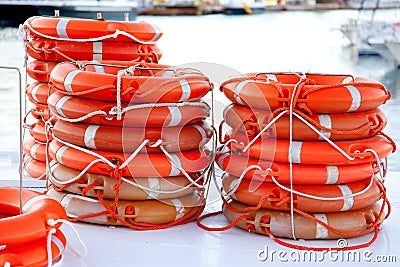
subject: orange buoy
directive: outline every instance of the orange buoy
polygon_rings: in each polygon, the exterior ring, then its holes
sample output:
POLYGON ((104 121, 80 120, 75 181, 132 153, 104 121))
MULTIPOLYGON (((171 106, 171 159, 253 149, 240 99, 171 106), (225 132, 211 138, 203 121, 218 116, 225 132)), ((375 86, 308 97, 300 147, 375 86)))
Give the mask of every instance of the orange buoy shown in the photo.
MULTIPOLYGON (((128 200, 165 199, 181 197, 192 193, 197 189, 183 176, 178 176, 174 177, 166 177, 162 178, 152 177, 124 178, 118 188, 118 200, 128 200)), ((92 197, 97 197, 98 191, 104 199, 114 199, 116 196, 116 186, 117 180, 107 175, 103 175, 85 172, 76 182, 68 182, 76 179, 81 172, 58 163, 52 162, 51 171, 49 179, 58 192, 60 190, 80 195, 92 197)), ((201 184, 202 180, 200 173, 194 173, 189 176, 195 181, 201 184)))
MULTIPOLYGON (((306 212, 339 212, 364 208, 375 204, 381 197, 381 193, 377 183, 377 177, 374 182, 369 179, 354 183, 335 185, 293 185, 293 207, 306 212)), ((281 184, 286 190, 275 184, 244 179, 240 181, 237 177, 230 175, 225 175, 222 180, 222 184, 225 192, 229 193, 232 191, 230 195, 233 199, 250 206, 257 206, 261 202, 262 208, 291 211, 291 203, 290 184, 281 184)))
POLYGON ((148 62, 158 62, 162 54, 160 49, 154 44, 146 44, 122 42, 104 42, 100 41, 96 42, 76 42, 38 38, 34 38, 26 42, 27 52, 29 56, 38 60, 61 62, 65 61, 88 60, 119 60, 128 61, 133 60, 137 61, 144 60, 148 62))
POLYGON ((34 159, 38 160, 42 162, 46 162, 46 144, 44 143, 38 142, 32 137, 28 135, 24 138, 23 145, 23 150, 25 154, 34 159))
POLYGON ((240 143, 233 143, 229 144, 230 148, 234 151, 241 154, 255 158, 259 158, 267 160, 272 160, 280 162, 287 162, 309 164, 323 164, 332 165, 357 164, 376 161, 374 154, 370 151, 374 151, 380 159, 387 157, 395 150, 392 142, 382 135, 376 135, 372 137, 363 139, 343 141, 337 141, 333 143, 351 158, 348 158, 344 155, 336 148, 331 144, 325 141, 293 141, 291 144, 291 156, 289 152, 290 141, 282 139, 265 139, 259 138, 252 144, 246 152, 242 152, 246 146, 250 142, 246 135, 238 133, 230 138, 236 140, 240 143), (240 144, 241 141, 245 144, 240 144))
POLYGON ((63 207, 56 201, 45 195, 33 191, 22 189, 22 215, 20 209, 20 189, 12 187, 0 187, 0 213, 9 215, 8 217, 0 219, 0 233, 1 247, 7 249, 16 247, 37 241, 46 237, 51 226, 47 223, 49 219, 66 219, 66 213, 63 207))
POLYGON ((201 102, 179 103, 165 103, 165 105, 155 105, 151 104, 137 105, 130 105, 124 104, 120 107, 124 110, 121 120, 117 120, 116 109, 116 104, 111 102, 106 102, 87 99, 77 97, 65 96, 59 93, 53 93, 48 100, 49 107, 52 113, 62 120, 72 120, 77 121, 81 120, 88 123, 114 126, 137 127, 171 127, 180 126, 193 123, 204 120, 209 116, 210 110, 209 106, 205 103, 201 102))
POLYGON ((169 152, 175 152, 199 149, 205 145, 210 139, 212 135, 212 130, 209 124, 203 121, 194 124, 178 127, 172 127, 164 128, 160 127, 154 128, 135 128, 108 126, 80 123, 71 123, 59 120, 54 126, 52 132, 54 136, 66 142, 80 146, 105 151, 110 151, 130 153, 134 151, 144 140, 149 140, 143 151, 150 153, 162 153, 160 147, 151 147, 161 139, 164 148, 169 152))
POLYGON ((31 178, 35 179, 39 179, 44 180, 46 177, 46 163, 41 161, 36 160, 28 157, 29 158, 25 159, 23 170, 27 173, 24 175, 28 175, 31 178))
POLYGON ((49 88, 48 83, 36 82, 29 84, 26 89, 26 94, 31 102, 36 104, 36 103, 45 105, 47 104, 47 100, 49 93, 49 88))
POLYGON ((303 80, 298 73, 251 73, 244 76, 230 79, 223 82, 219 89, 234 103, 259 109, 274 110, 280 108, 289 107, 294 90, 296 89, 295 108, 306 113, 333 113, 358 112, 375 109, 386 102, 390 97, 390 92, 380 83, 374 80, 348 75, 306 74, 303 80))
MULTIPOLYGON (((296 213, 294 215, 294 229, 295 237, 299 239, 336 239, 349 237, 349 235, 334 232, 330 230, 316 221, 317 220, 321 221, 327 224, 331 227, 340 231, 355 234, 351 236, 359 236, 375 230, 374 223, 382 223, 384 216, 379 217, 379 213, 381 209, 381 204, 376 204, 365 208, 351 211, 324 213, 316 213, 312 215, 315 220, 310 219, 296 213)), ((245 214, 252 218, 241 220, 235 226, 253 232, 266 235, 271 234, 276 237, 287 238, 293 238, 292 231, 291 213, 287 211, 281 211, 266 209, 261 209, 254 211, 241 213, 233 211, 224 205, 223 212, 228 221, 232 222, 240 216, 245 214)), ((246 208, 248 206, 235 201, 229 202, 233 208, 238 209, 246 208)))
POLYGON ((79 65, 70 63, 62 63, 55 67, 50 76, 50 82, 52 86, 62 94, 73 95, 97 100, 110 101, 116 101, 117 97, 117 90, 118 83, 120 83, 120 94, 121 101, 125 103, 170 103, 190 101, 197 101, 204 96, 212 89, 212 85, 208 78, 199 71, 190 68, 166 66, 157 64, 124 62, 119 63, 113 67, 106 60, 98 63, 90 63, 83 69, 79 65), (121 71, 128 71, 121 78, 120 82, 117 75, 121 71), (108 64, 107 68, 103 67, 104 64, 108 64))
POLYGON ((25 21, 24 26, 28 38, 31 37, 39 37, 51 39, 71 40, 75 39, 78 41, 98 41, 102 40, 107 41, 133 42, 148 43, 156 42, 162 35, 158 27, 152 24, 145 22, 131 21, 127 22, 117 21, 111 21, 87 19, 56 17, 52 17, 34 16, 25 21))
POLYGON ((130 154, 126 154, 115 152, 109 152, 97 150, 87 150, 88 152, 81 151, 63 144, 54 140, 49 144, 49 152, 52 158, 58 162, 68 167, 79 170, 83 170, 96 160, 96 161, 87 171, 95 173, 108 175, 119 165, 125 164, 121 171, 122 176, 135 177, 157 177, 182 176, 183 174, 179 167, 189 173, 193 173, 203 171, 211 162, 212 155, 208 149, 188 151, 180 153, 170 154, 170 159, 164 154, 138 154, 132 159, 129 158, 130 154), (95 153, 103 157, 102 159, 89 153, 95 153), (175 162, 172 165, 171 161, 175 162))
MULTIPOLYGON (((327 165, 305 164, 292 164, 292 178, 293 184, 344 184, 370 179, 372 175, 376 174, 380 171, 374 162, 346 165, 327 165)), ((224 151, 216 155, 216 162, 220 168, 233 175, 239 177, 242 175, 245 179, 268 182, 273 182, 272 177, 276 179, 279 183, 286 184, 290 184, 290 165, 287 163, 266 161, 255 158, 241 156, 228 151, 224 151)))
POLYGON ((46 135, 45 122, 42 120, 38 120, 31 125, 30 124, 29 132, 32 137, 38 142, 45 143, 47 142, 47 138, 48 136, 49 140, 52 140, 52 136, 50 135, 46 135))
MULTIPOLYGON (((363 112, 343 113, 300 115, 313 126, 318 130, 326 137, 331 140, 350 140, 367 138, 377 134, 387 125, 387 119, 383 111, 378 109, 363 112)), ((235 104, 231 104, 224 109, 224 119, 227 125, 234 129, 234 131, 238 131, 252 137, 258 135, 279 113, 273 116, 270 111, 258 109, 254 109, 244 106, 235 104)), ((289 113, 287 112, 283 116, 279 117, 271 127, 267 131, 263 132, 262 137, 285 139, 290 139, 290 120, 289 113)), ((293 127, 292 136, 292 140, 323 140, 322 137, 296 116, 293 116, 292 127, 293 127)))
MULTIPOLYGON (((29 266, 42 267, 47 266, 48 262, 48 250, 47 238, 42 238, 40 240, 28 243, 18 247, 7 249, 2 250, 0 257, 0 266, 29 266)), ((52 263, 55 264, 62 261, 62 257, 61 256, 65 249, 66 245, 66 239, 64 235, 60 230, 56 230, 56 232, 51 235, 51 247, 52 263)))
POLYGON ((35 103, 31 111, 30 111, 33 117, 38 120, 42 121, 46 121, 49 120, 49 111, 48 106, 43 104, 35 103))
POLYGON ((37 60, 33 60, 27 64, 27 74, 33 79, 43 83, 47 83, 49 80, 50 74, 51 72, 58 63, 59 62, 54 62, 37 60))
MULTIPOLYGON (((115 211, 117 216, 111 216, 108 214, 102 214, 96 217, 96 214, 104 212, 105 208, 102 204, 95 199, 86 197, 86 199, 81 197, 77 198, 72 194, 64 192, 58 192, 53 189, 49 189, 47 195, 56 199, 63 204, 69 216, 73 216, 73 218, 82 218, 81 221, 98 224, 107 225, 125 225, 125 226, 141 224, 142 225, 146 224, 157 225, 169 224, 180 219, 186 215, 191 213, 191 217, 200 211, 203 204, 197 192, 182 197, 162 200, 129 201, 123 200, 119 200, 115 211), (119 220, 114 217, 118 216, 119 220), (125 224, 121 222, 122 220, 125 224)), ((109 208, 113 206, 115 200, 102 200, 109 208)))

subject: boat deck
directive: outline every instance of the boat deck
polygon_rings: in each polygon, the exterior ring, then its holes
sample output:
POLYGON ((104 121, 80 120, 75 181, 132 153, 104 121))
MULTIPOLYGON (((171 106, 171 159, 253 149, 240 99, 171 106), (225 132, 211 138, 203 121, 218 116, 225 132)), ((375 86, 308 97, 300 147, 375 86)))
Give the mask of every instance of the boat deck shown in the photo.
MULTIPOLYGON (((73 223, 88 249, 88 254, 82 258, 73 253, 71 246, 81 251, 80 243, 70 228, 64 225, 63 228, 69 242, 60 266, 129 266, 139 263, 141 267, 148 266, 184 266, 189 265, 193 267, 208 266, 265 266, 269 264, 276 266, 282 266, 288 262, 296 266, 322 265, 337 266, 338 262, 347 266, 362 266, 367 263, 387 261, 384 266, 396 266, 400 260, 400 252, 399 248, 400 232, 397 221, 400 216, 400 187, 396 186, 400 172, 390 172, 387 177, 385 183, 392 206, 392 212, 389 218, 384 222, 378 238, 370 247, 358 251, 331 253, 318 253, 293 250, 279 245, 267 237, 251 233, 235 228, 222 232, 208 232, 198 227, 195 222, 162 230, 150 231, 137 231, 122 227, 111 227, 81 223, 73 223)), ((298 245, 302 245, 318 247, 337 247, 337 241, 301 241, 292 241, 298 245)), ((225 226, 229 223, 221 214, 207 219, 202 222, 208 226, 217 227, 225 226)), ((348 246, 367 242, 373 235, 369 234, 362 237, 346 239, 348 246)), ((218 201, 207 205, 206 213, 219 210, 222 202, 218 201)), ((24 186, 35 186, 35 183, 24 181, 24 186)), ((0 180, 0 185, 9 184, 10 180, 0 180)), ((11 184, 17 185, 19 180, 12 180, 11 184)))

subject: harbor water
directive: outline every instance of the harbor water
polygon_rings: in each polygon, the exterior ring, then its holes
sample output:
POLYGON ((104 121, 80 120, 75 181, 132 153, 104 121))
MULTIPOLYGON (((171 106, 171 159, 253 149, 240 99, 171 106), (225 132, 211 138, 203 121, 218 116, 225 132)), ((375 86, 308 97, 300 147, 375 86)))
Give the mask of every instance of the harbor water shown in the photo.
MULTIPOLYGON (((356 10, 335 10, 333 11, 294 11, 268 12, 252 15, 228 16, 221 14, 198 16, 138 16, 136 20, 143 20, 159 26, 164 34, 158 43, 163 55, 159 63, 171 65, 187 65, 196 67, 212 78, 216 89, 223 80, 239 73, 254 72, 305 72, 339 74, 349 74, 376 79, 385 85, 392 94, 392 99, 382 107, 388 118, 388 126, 384 131, 399 144, 400 112, 400 73, 398 69, 379 56, 363 56, 356 58, 349 42, 338 28, 349 19, 357 19, 359 15, 369 18, 371 11, 363 11, 363 15, 356 10)), ((14 70, 0 70, 0 116, 2 124, 0 134, 0 167, 8 167, 14 163, 19 147, 19 109, 18 76, 14 70)), ((17 37, 18 29, 0 29, 0 65, 23 68, 25 53, 23 43, 17 37)), ((215 116, 217 120, 222 114, 222 110, 227 102, 222 95, 215 90, 214 100, 215 116)), ((375 20, 384 19, 398 20, 397 10, 378 10, 375 14, 375 20)), ((400 171, 400 152, 389 156, 389 169, 400 171)))

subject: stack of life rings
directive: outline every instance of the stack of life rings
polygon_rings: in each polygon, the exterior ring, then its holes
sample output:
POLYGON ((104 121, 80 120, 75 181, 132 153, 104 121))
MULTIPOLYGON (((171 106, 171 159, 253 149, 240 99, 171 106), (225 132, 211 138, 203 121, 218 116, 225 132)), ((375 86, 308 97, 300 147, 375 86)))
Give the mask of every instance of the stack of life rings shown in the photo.
POLYGON ((60 203, 53 199, 37 192, 24 189, 21 190, 13 187, 0 187, 0 229, 0 266, 37 266, 35 267, 48 266, 58 263, 62 260, 62 254, 66 246, 66 239, 60 227, 67 217, 65 210, 60 203))
MULTIPOLYGON (((49 119, 47 99, 50 92, 48 83, 51 70, 60 62, 83 60, 116 60, 133 61, 144 60, 148 62, 157 62, 162 53, 155 43, 162 34, 155 26, 142 22, 112 22, 54 17, 31 17, 25 22, 21 31, 29 61, 26 65, 27 73, 32 81, 26 86, 26 95, 30 102, 31 108, 27 115, 33 115, 33 121, 24 124, 30 134, 24 138, 23 147, 25 155, 23 167, 26 176, 37 179, 45 179, 46 173, 46 143, 51 141, 52 137, 46 134, 46 123, 49 119), (122 35, 126 29, 125 36, 110 36, 120 30, 122 35), (83 34, 87 37, 82 39, 83 34)), ((54 124, 56 120, 53 118, 50 122, 54 124)))
MULTIPOLYGON (((111 22, 103 21, 36 17, 25 22, 26 33, 35 38, 47 38, 51 40, 54 60, 65 56, 66 52, 59 53, 64 41, 75 44, 89 41, 102 41, 102 51, 114 42, 120 53, 136 53, 129 42, 133 39, 141 42, 141 52, 146 47, 145 57, 138 54, 113 58, 104 56, 95 60, 75 60, 80 54, 69 55, 68 61, 57 64, 50 73, 48 105, 51 117, 47 133, 53 139, 48 144, 48 178, 52 186, 46 194, 62 203, 70 220, 107 225, 121 225, 140 230, 159 229, 195 220, 203 210, 205 202, 204 188, 208 180, 207 171, 213 163, 213 154, 206 147, 214 132, 206 120, 210 114, 210 108, 202 99, 212 88, 210 80, 197 70, 183 67, 173 67, 156 63, 161 54, 153 44, 161 35, 155 26, 142 22, 111 22)), ((42 59, 49 59, 47 47, 42 59)))
MULTIPOLYGON (((219 150, 216 157, 217 164, 225 172, 222 176, 222 194, 224 198, 223 214, 231 223, 229 227, 237 226, 246 230, 269 236, 280 244, 299 249, 310 249, 306 247, 291 244, 280 238, 299 239, 335 239, 353 237, 375 232, 372 240, 361 246, 368 246, 376 239, 379 226, 390 212, 390 207, 383 182, 387 163, 385 159, 395 150, 395 143, 382 132, 386 124, 386 116, 378 107, 383 104, 390 98, 390 94, 383 85, 376 81, 349 75, 306 74, 301 73, 252 73, 242 77, 238 77, 227 80, 221 84, 220 89, 233 103, 224 109, 223 120, 220 126, 220 142, 224 144, 219 150), (222 136, 223 127, 228 125, 228 133, 222 136)), ((353 246, 345 249, 357 248, 353 246)))

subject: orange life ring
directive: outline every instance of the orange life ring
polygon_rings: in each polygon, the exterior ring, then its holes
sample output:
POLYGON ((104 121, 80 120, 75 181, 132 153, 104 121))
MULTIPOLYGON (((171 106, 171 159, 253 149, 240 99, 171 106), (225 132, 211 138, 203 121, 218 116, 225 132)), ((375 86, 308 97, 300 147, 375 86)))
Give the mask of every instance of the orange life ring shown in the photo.
MULTIPOLYGON (((375 136, 363 139, 344 141, 336 141, 335 144, 353 159, 348 159, 329 143, 324 141, 292 141, 291 163, 316 164, 336 165, 351 164, 357 164, 376 161, 375 156, 366 149, 374 150, 381 160, 394 152, 394 144, 383 135, 375 135, 375 136)), ((279 139, 266 139, 258 138, 244 154, 243 150, 246 146, 239 143, 233 143, 229 144, 231 149, 236 152, 245 155, 255 158, 259 158, 267 160, 272 160, 280 162, 289 162, 289 140, 279 139)), ((238 133, 231 138, 247 144, 249 141, 246 135, 238 133)))
POLYGON ((380 83, 374 80, 346 75, 306 74, 306 78, 303 83, 296 87, 300 79, 299 75, 294 73, 288 73, 284 74, 280 73, 252 73, 244 77, 233 78, 223 82, 219 88, 233 103, 249 106, 253 108, 272 110, 284 107, 289 107, 294 88, 298 88, 299 94, 295 104, 296 109, 309 113, 331 113, 358 112, 374 109, 383 104, 390 98, 390 92, 380 83))
POLYGON ((115 103, 109 102, 105 102, 87 99, 77 97, 65 96, 59 93, 53 93, 48 100, 49 107, 52 113, 64 120, 80 118, 99 111, 103 114, 97 114, 87 118, 82 122, 112 126, 139 127, 167 127, 180 126, 193 123, 204 120, 209 116, 210 110, 209 106, 205 103, 201 102, 192 102, 187 105, 186 103, 174 103, 162 106, 157 105, 153 106, 141 105, 130 106, 123 103, 122 108, 134 107, 122 115, 122 120, 117 120, 117 115, 109 115, 116 107, 115 103))
POLYGON ((32 158, 42 162, 46 162, 46 144, 44 143, 38 142, 32 137, 28 135, 24 138, 23 145, 23 150, 25 154, 32 158))
POLYGON ((36 104, 36 103, 45 105, 47 104, 47 100, 49 93, 49 87, 48 83, 36 82, 27 85, 26 91, 26 94, 31 102, 36 104))
MULTIPOLYGON (((122 176, 131 177, 157 177, 182 176, 183 174, 177 165, 178 165, 188 173, 201 172, 209 165, 212 155, 208 149, 202 149, 173 154, 171 156, 175 162, 173 165, 165 154, 137 154, 126 166, 121 169, 122 176)), ((52 158, 65 166, 79 170, 83 170, 92 162, 99 159, 98 157, 65 145, 53 140, 49 146, 49 152, 52 158)), ((110 162, 122 164, 127 160, 130 155, 116 152, 108 152, 96 150, 92 150, 105 158, 110 162)), ((113 168, 103 160, 92 165, 87 171, 95 173, 108 175, 112 172, 113 168)))
POLYGON ((7 216, 9 217, 0 219, 0 238, 2 247, 7 249, 27 244, 45 238, 52 227, 47 223, 49 219, 66 219, 66 213, 63 207, 56 201, 45 195, 33 191, 22 189, 22 215, 20 212, 20 189, 12 187, 0 187, 0 213, 9 215, 7 216))
MULTIPOLYGON (((373 136, 380 132, 387 125, 387 119, 383 111, 378 109, 362 112, 322 114, 316 114, 308 115, 307 121, 331 140, 348 140, 361 139, 373 136)), ((245 133, 249 136, 255 136, 274 118, 271 112, 259 109, 254 109, 244 106, 235 104, 231 104, 224 109, 224 119, 227 125, 240 132, 245 133)), ((289 139, 290 135, 289 130, 289 114, 287 113, 281 117, 266 131, 261 136, 282 139, 289 139)), ((292 123, 293 127, 292 136, 293 140, 323 140, 319 135, 294 115, 292 123)))
POLYGON ((137 42, 144 43, 152 43, 157 41, 162 35, 158 27, 152 24, 146 22, 132 21, 127 22, 117 21, 110 21, 87 19, 74 18, 34 16, 25 21, 24 28, 27 34, 27 37, 45 37, 51 39, 62 39, 66 40, 71 39, 76 39, 79 41, 91 41, 88 39, 100 39, 104 37, 108 37, 103 41, 137 42), (129 34, 131 36, 127 36, 121 33, 129 34))
POLYGON ((32 116, 36 119, 40 121, 48 121, 49 119, 49 112, 48 105, 43 104, 35 103, 31 111, 32 116))
MULTIPOLYGON (((196 211, 200 211, 202 203, 199 203, 200 199, 199 194, 196 192, 189 195, 178 198, 167 199, 163 200, 155 200, 133 201, 119 200, 117 205, 116 212, 119 218, 130 224, 140 223, 155 224, 159 225, 166 224, 176 221, 190 212, 196 211)), ((117 220, 108 214, 94 217, 90 217, 91 214, 96 214, 105 210, 104 206, 93 198, 86 200, 81 197, 77 198, 72 194, 64 192, 58 192, 53 189, 49 189, 47 195, 56 199, 64 206, 69 217, 82 217, 81 221, 98 224, 107 225, 122 225, 121 221, 117 220)), ((112 200, 103 200, 107 206, 112 207, 115 202, 112 200)))
POLYGON ((54 136, 66 142, 80 146, 98 150, 131 153, 146 139, 150 141, 143 150, 149 153, 163 153, 159 147, 150 147, 158 141, 162 139, 163 147, 169 152, 174 152, 194 150, 203 147, 210 139, 212 135, 212 130, 209 124, 203 121, 193 124, 180 127, 172 127, 142 128, 138 127, 134 128, 97 125, 82 123, 71 123, 59 120, 51 130, 54 136))
POLYGON ((57 90, 63 94, 74 95, 97 100, 110 101, 116 101, 118 76, 118 72, 125 70, 120 66, 133 67, 132 74, 122 76, 120 83, 121 101, 125 103, 170 103, 190 101, 197 101, 204 96, 212 89, 212 85, 209 79, 199 71, 189 68, 182 68, 156 64, 144 63, 135 63, 123 62, 119 63, 118 67, 104 67, 100 64, 108 64, 107 60, 87 66, 81 69, 78 65, 70 63, 61 63, 55 67, 50 76, 50 84, 57 90))
MULTIPOLYGON (((345 184, 360 181, 371 178, 372 175, 376 174, 380 171, 374 162, 369 163, 346 165, 325 165, 303 164, 292 164, 292 178, 293 184, 345 184)), ((235 154, 228 151, 217 154, 216 162, 220 168, 235 176, 239 177, 243 174, 245 179, 269 182, 273 182, 272 175, 279 183, 286 184, 290 184, 290 167, 288 163, 266 161, 254 158, 246 157, 235 154), (259 166, 255 168, 251 168, 244 174, 245 170, 252 166, 259 166)))
POLYGON ((39 179, 43 180, 46 179, 46 163, 41 161, 36 160, 28 157, 28 158, 25 159, 24 166, 24 171, 27 173, 24 175, 28 175, 31 178, 35 179, 39 179))
MULTIPOLYGON (((381 193, 376 181, 369 179, 358 182, 336 185, 293 185, 293 207, 306 212, 339 212, 364 208, 372 205, 378 201, 381 197, 381 193), (309 195, 320 198, 331 199, 331 200, 314 199, 306 196, 309 195), (332 199, 333 198, 344 198, 342 199, 332 199), (300 192, 300 194, 295 193, 300 192)), ((230 175, 224 175, 222 178, 222 183, 225 193, 234 190, 230 196, 235 200, 247 205, 256 206, 262 201, 262 208, 291 211, 291 195, 289 191, 284 189, 273 183, 260 182, 243 179, 240 181, 237 177, 230 175)), ((281 185, 290 189, 290 183, 281 185)))
MULTIPOLYGON (((172 177, 158 178, 154 177, 132 178, 126 178, 130 183, 124 181, 119 185, 118 200, 128 200, 165 199, 181 197, 192 193, 197 189, 191 185, 187 178, 183 176, 172 177)), ((87 172, 80 177, 78 181, 65 185, 65 183, 77 177, 81 172, 58 163, 52 162, 51 171, 49 179, 57 191, 62 190, 72 193, 92 197, 97 197, 97 191, 100 191, 103 198, 110 199, 114 199, 116 196, 115 186, 117 182, 116 179, 109 176, 92 173, 87 172)), ((200 176, 200 173, 194 173, 189 176, 196 182, 200 176)))
POLYGON ((38 60, 61 62, 65 61, 88 60, 125 60, 123 61, 135 60, 139 61, 144 60, 148 62, 158 62, 162 54, 157 45, 153 44, 149 44, 113 42, 76 42, 56 40, 52 40, 41 38, 34 38, 26 42, 27 52, 29 56, 38 60))
MULTIPOLYGON (((0 257, 0 266, 7 266, 6 264, 10 264, 8 266, 15 267, 20 266, 43 267, 48 265, 47 237, 42 239, 18 247, 2 250, 0 257)), ((66 239, 64 235, 60 230, 56 230, 56 231, 51 237, 51 250, 52 260, 53 264, 60 262, 62 258, 62 254, 66 246, 66 239)))
POLYGON ((32 78, 40 82, 47 83, 49 80, 50 74, 51 72, 58 63, 58 62, 45 61, 37 60, 33 60, 27 64, 27 74, 32 78))
POLYGON ((41 120, 38 120, 31 125, 30 124, 29 132, 30 134, 34 139, 35 140, 39 142, 46 143, 47 141, 47 137, 51 140, 53 139, 51 135, 46 136, 45 123, 45 122, 41 120))
MULTIPOLYGON (((241 213, 236 212, 224 206, 223 213, 230 223, 243 214, 248 214, 253 220, 246 219, 239 221, 236 226, 245 230, 261 234, 268 235, 266 228, 274 237, 289 238, 293 238, 292 231, 291 214, 287 211, 281 211, 266 209, 260 209, 256 211, 241 213)), ((365 232, 376 222, 380 223, 384 220, 378 216, 381 209, 380 203, 375 205, 353 211, 322 213, 315 213, 314 216, 317 219, 326 223, 333 228, 343 231, 357 233, 365 232)), ((332 231, 320 224, 299 214, 294 213, 294 227, 295 237, 299 239, 336 239, 350 237, 347 235, 336 233, 332 231)), ((248 206, 233 200, 230 205, 238 209, 242 209, 248 206)), ((373 227, 369 232, 374 231, 373 227)))

